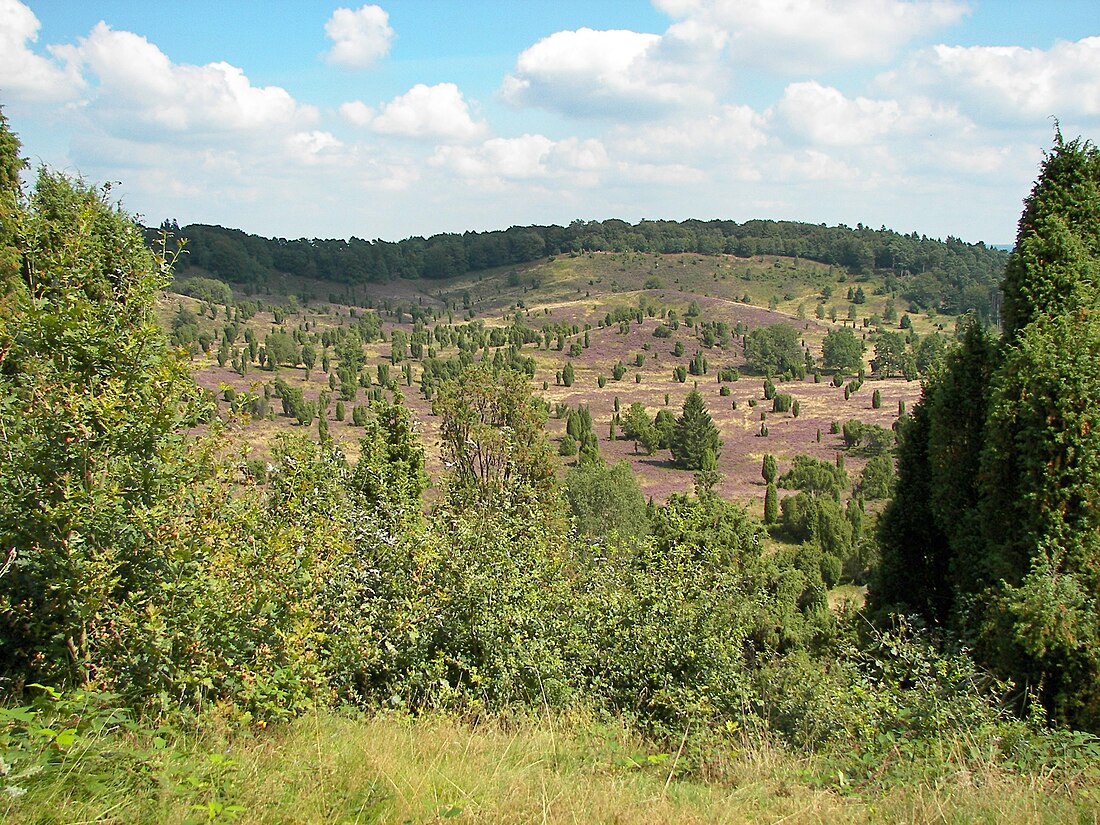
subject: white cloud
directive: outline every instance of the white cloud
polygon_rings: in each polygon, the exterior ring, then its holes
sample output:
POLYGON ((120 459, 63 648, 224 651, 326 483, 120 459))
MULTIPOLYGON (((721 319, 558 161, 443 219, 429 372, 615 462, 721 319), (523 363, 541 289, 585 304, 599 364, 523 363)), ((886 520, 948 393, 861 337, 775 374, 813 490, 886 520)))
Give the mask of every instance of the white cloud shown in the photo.
POLYGON ((630 155, 650 160, 661 159, 680 162, 689 157, 694 162, 727 163, 736 157, 743 157, 768 142, 765 118, 746 105, 725 105, 710 113, 699 113, 689 120, 648 125, 644 128, 619 128, 615 133, 617 146, 630 155))
POLYGON ((373 109, 365 104, 361 101, 353 101, 342 104, 339 108, 341 116, 350 123, 356 126, 363 127, 367 126, 373 120, 375 113, 373 109))
POLYGON ((857 145, 872 143, 890 132, 898 123, 902 116, 900 103, 893 100, 873 100, 863 97, 849 98, 835 88, 824 86, 815 81, 789 84, 775 109, 776 114, 799 135, 813 143, 838 146, 857 145))
POLYGON ((286 144, 291 156, 308 165, 316 164, 325 160, 338 158, 340 150, 344 149, 344 144, 328 132, 316 130, 305 132, 298 132, 292 135, 287 139, 286 144))
POLYGON ((775 165, 776 176, 779 180, 800 182, 811 181, 837 181, 849 188, 857 186, 864 177, 858 170, 840 159, 816 149, 786 153, 779 157, 775 165))
POLYGON ((908 42, 959 21, 968 10, 966 4, 957 0, 779 0, 655 0, 655 6, 679 21, 669 32, 685 27, 694 32, 708 32, 727 46, 733 61, 790 72, 806 72, 853 64, 887 60, 908 42))
POLYGON ((515 105, 537 106, 576 115, 637 118, 671 107, 707 106, 714 102, 714 71, 697 50, 688 49, 683 38, 666 39, 658 35, 622 30, 596 30, 582 28, 575 31, 561 31, 542 39, 519 55, 514 72, 506 77, 501 91, 504 98, 515 105))
POLYGON ((429 162, 433 166, 446 168, 470 181, 486 187, 500 186, 507 182, 519 182, 566 178, 576 185, 594 185, 601 171, 608 166, 607 150, 595 139, 581 140, 572 138, 556 142, 539 134, 525 134, 514 138, 492 138, 475 147, 447 146, 438 147, 429 162))
POLYGON ((568 138, 555 143, 551 151, 551 160, 560 168, 578 172, 593 172, 597 173, 608 166, 608 155, 605 147, 600 141, 593 139, 568 138))
POLYGON ((61 100, 73 96, 82 84, 78 73, 71 67, 64 69, 56 63, 33 52, 27 44, 36 43, 41 23, 31 9, 16 0, 0 0, 0 90, 4 95, 29 100, 61 100))
POLYGON ((1078 115, 1094 116, 1100 113, 1100 37, 1090 37, 1074 42, 1060 41, 1048 50, 1018 47, 960 47, 939 45, 914 55, 902 69, 885 74, 877 81, 881 87, 897 91, 920 89, 946 98, 965 102, 969 108, 999 117, 1034 119, 1054 115, 1067 118, 1078 115))
POLYGON ((129 32, 113 30, 101 21, 76 46, 56 47, 55 51, 75 66, 85 69, 97 78, 98 86, 91 94, 91 112, 101 125, 131 132, 139 124, 159 133, 248 132, 263 134, 271 130, 291 129, 301 123, 315 120, 318 112, 312 107, 300 105, 281 87, 254 87, 240 68, 221 62, 200 66, 172 63, 167 56, 145 38, 129 32))
POLYGON ((652 184, 666 186, 682 187, 686 185, 697 185, 708 181, 708 175, 702 170, 681 163, 660 164, 625 162, 617 166, 620 181, 632 184, 652 184))
POLYGON ((376 5, 363 5, 359 9, 337 8, 324 26, 326 36, 334 42, 327 55, 328 62, 354 69, 368 68, 388 53, 394 33, 388 22, 388 13, 376 5))
MULTIPOLYGON (((381 106, 380 114, 369 121, 371 128, 376 132, 414 138, 434 138, 463 141, 479 137, 488 130, 484 122, 475 122, 471 117, 468 106, 457 86, 452 83, 441 83, 434 86, 417 84, 406 93, 381 106)), ((366 114, 366 106, 345 112, 345 116, 364 118, 366 114)))

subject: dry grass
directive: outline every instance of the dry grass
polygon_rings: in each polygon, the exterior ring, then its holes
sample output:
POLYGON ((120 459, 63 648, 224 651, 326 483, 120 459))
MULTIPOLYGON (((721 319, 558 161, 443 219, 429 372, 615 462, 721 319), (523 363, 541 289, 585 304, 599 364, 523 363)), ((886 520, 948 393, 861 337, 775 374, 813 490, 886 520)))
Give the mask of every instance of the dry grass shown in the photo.
POLYGON ((274 730, 179 742, 139 790, 122 762, 115 777, 99 777, 91 784, 39 789, 12 804, 6 815, 11 822, 60 822, 417 823, 447 820, 476 823, 687 823, 1038 822, 1097 821, 1088 800, 1051 792, 1040 779, 1004 774, 995 769, 953 774, 933 784, 898 784, 882 790, 836 792, 812 780, 812 764, 761 742, 745 741, 708 745, 705 757, 672 748, 662 755, 617 722, 596 722, 590 715, 483 721, 475 725, 444 716, 354 719, 319 712, 274 730))

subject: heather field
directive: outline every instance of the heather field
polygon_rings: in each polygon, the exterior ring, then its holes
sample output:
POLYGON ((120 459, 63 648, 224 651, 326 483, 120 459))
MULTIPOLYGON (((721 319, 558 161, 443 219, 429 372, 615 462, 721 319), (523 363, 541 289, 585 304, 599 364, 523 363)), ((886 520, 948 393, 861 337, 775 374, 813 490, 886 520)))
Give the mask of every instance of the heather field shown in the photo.
MULTIPOLYGON (((869 374, 874 331, 887 300, 873 280, 859 283, 869 297, 848 321, 851 305, 843 298, 851 284, 842 270, 789 258, 593 253, 446 281, 401 281, 352 287, 287 278, 267 295, 251 296, 263 307, 246 323, 260 341, 276 329, 319 333, 352 323, 365 306, 378 312, 386 339, 366 346, 368 370, 389 364, 423 437, 432 478, 441 475, 437 420, 419 387, 420 363, 412 359, 412 386, 400 377, 400 365, 392 365, 389 340, 396 329, 411 333, 413 307, 435 314, 437 324, 481 323, 490 328, 519 323, 532 328, 575 328, 558 351, 556 341, 524 345, 521 354, 536 361, 532 389, 549 403, 548 434, 554 449, 564 431, 564 420, 555 416, 556 405, 589 406, 604 460, 629 462, 646 496, 662 502, 672 493, 692 490, 693 474, 674 468, 667 449, 648 456, 612 426, 617 399, 621 409, 639 401, 652 416, 663 407, 677 415, 688 392, 697 385, 722 436, 719 494, 758 510, 765 494, 760 469, 763 453, 775 454, 781 474, 798 453, 833 461, 845 448, 840 434, 831 432, 832 423, 857 420, 890 428, 898 418, 899 401, 910 407, 920 396, 920 382, 870 377, 848 400, 829 374, 776 384, 778 390, 799 400, 801 414, 771 413, 771 401, 764 401, 764 377, 747 372, 743 350, 744 334, 759 327, 786 322, 798 331, 803 346, 820 364, 822 340, 829 330, 847 325, 866 341, 865 365, 869 374), (698 322, 721 322, 736 331, 728 347, 702 347, 698 324, 681 323, 666 339, 653 334, 670 310, 683 320, 694 303, 698 322), (687 367, 698 350, 708 359, 707 373, 677 381, 673 369, 687 367), (641 322, 603 324, 609 312, 646 307, 641 322), (716 378, 721 366, 739 369, 740 379, 723 385, 716 378), (567 362, 576 373, 571 387, 558 380, 567 362), (621 380, 614 380, 613 367, 620 362, 627 368, 621 380), (272 309, 289 306, 279 326, 272 309), (766 412, 767 437, 760 436, 761 412, 766 412), (871 407, 875 389, 882 395, 880 408, 871 407), (569 355, 572 344, 582 345, 579 354, 569 355), (826 318, 814 317, 819 303, 826 318), (582 347, 587 325, 588 347, 582 347)), ((214 348, 193 358, 196 380, 223 399, 226 387, 259 394, 278 377, 313 401, 330 388, 318 345, 318 360, 312 371, 283 365, 275 372, 250 365, 243 374, 216 361, 214 348)), ((263 458, 275 433, 304 430, 272 400, 269 417, 234 422, 229 429, 250 458, 263 458)), ((351 423, 351 406, 364 402, 362 392, 355 402, 346 402, 345 421, 337 421, 333 400, 327 413, 329 432, 354 458, 360 429, 351 423)), ((204 307, 193 299, 165 292, 160 305, 167 324, 182 305, 200 316, 200 327, 218 335, 225 319, 200 313, 204 307)), ((912 316, 918 334, 953 329, 954 318, 912 316)), ((851 479, 857 478, 865 459, 857 454, 844 455, 851 479)), ((458 350, 442 348, 439 357, 454 356, 458 350)))

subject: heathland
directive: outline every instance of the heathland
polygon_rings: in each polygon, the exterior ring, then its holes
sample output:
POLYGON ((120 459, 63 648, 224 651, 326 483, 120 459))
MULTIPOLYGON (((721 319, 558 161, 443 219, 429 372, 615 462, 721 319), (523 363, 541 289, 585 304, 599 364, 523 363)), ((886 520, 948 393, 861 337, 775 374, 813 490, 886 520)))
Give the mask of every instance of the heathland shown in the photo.
POLYGON ((19 141, 0 118, 0 416, 6 460, 0 464, 0 809, 10 821, 650 821, 1095 821, 1100 786, 1098 573, 1100 358, 1100 155, 1090 143, 1056 141, 1026 206, 1014 252, 881 230, 768 222, 588 222, 390 242, 265 240, 220 227, 138 227, 107 191, 46 169, 24 187, 19 141))

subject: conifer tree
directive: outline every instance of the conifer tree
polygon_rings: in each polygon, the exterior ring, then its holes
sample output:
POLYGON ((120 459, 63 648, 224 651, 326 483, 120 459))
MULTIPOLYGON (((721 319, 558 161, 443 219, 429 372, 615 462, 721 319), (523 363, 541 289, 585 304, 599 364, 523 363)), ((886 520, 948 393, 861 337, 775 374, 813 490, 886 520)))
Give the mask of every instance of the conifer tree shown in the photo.
POLYGON ((775 524, 778 520, 779 509, 778 502, 778 494, 776 486, 772 481, 767 484, 764 505, 764 523, 768 525, 775 524))
POLYGON ((1100 360, 1100 152, 1090 143, 1065 142, 1060 134, 1027 201, 1004 282, 1004 328, 999 346, 971 322, 958 349, 934 373, 901 433, 896 494, 881 518, 882 566, 869 598, 874 606, 915 609, 955 630, 983 663, 1041 701, 1052 720, 1100 731, 1100 612, 1093 606, 1100 589, 1100 360))
POLYGON ((1057 315, 1095 306, 1100 286, 1100 270, 1096 269, 1100 251, 1100 156, 1095 146, 1076 140, 1065 144, 1059 129, 1056 133, 1054 150, 1045 160, 1041 174, 1027 199, 1019 224, 1015 248, 1007 264, 1003 286, 1003 335, 1006 343, 1012 343, 1024 327, 1039 314, 1057 315))
POLYGON ((977 520, 984 528, 984 551, 965 585, 985 608, 968 616, 965 626, 976 634, 978 651, 994 668, 1038 692, 1047 710, 1056 720, 1100 731, 1100 614, 1093 605, 1100 586, 1100 328, 1100 149, 1077 140, 1066 144, 1059 135, 1027 202, 1005 280, 1004 361, 993 377, 981 464, 981 498, 977 520))
POLYGON ((763 458, 762 465, 761 475, 766 484, 772 484, 776 481, 777 473, 777 463, 773 454, 765 454, 763 458))
POLYGON ((708 448, 704 452, 700 469, 694 475, 696 495, 701 498, 715 494, 714 489, 720 481, 721 477, 717 469, 717 459, 714 451, 708 448))
POLYGON ((705 452, 709 449, 717 456, 721 443, 718 431, 706 408, 702 395, 696 390, 692 390, 685 399, 681 416, 677 419, 670 446, 673 459, 677 465, 685 469, 697 470, 702 468, 705 452))

